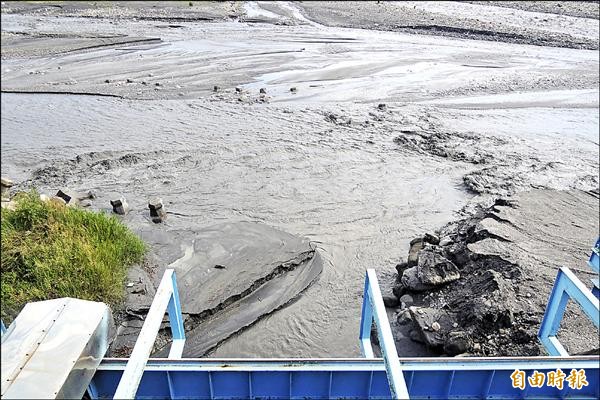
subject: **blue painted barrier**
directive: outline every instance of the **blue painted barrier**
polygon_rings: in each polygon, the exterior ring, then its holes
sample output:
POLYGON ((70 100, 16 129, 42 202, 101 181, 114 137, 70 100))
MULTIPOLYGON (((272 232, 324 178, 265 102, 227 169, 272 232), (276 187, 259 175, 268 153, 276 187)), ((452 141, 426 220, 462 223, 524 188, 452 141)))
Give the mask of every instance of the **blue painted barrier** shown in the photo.
MULTIPOLYGON (((389 387, 385 364, 382 359, 362 359, 277 360, 149 359, 137 395, 137 399, 330 399, 392 399, 389 387)), ((399 359, 411 399, 515 399, 519 398, 540 399, 599 399, 599 360, 594 356, 559 358, 554 357, 508 358, 455 358, 399 359), (565 379, 562 389, 550 386, 532 387, 528 381, 535 372, 543 374, 553 373, 560 367, 567 377, 572 370, 584 370, 587 382, 581 389, 571 388, 565 379), (515 370, 523 371, 525 380, 524 390, 513 387, 511 376, 515 370)), ((94 376, 95 398, 112 398, 127 360, 119 359, 104 359, 94 376)))

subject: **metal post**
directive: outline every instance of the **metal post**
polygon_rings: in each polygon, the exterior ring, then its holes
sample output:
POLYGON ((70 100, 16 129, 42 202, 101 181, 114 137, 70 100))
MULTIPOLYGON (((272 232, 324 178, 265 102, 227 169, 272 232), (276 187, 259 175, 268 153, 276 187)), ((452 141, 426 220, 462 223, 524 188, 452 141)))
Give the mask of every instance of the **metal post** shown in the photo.
POLYGON ((359 339, 362 353, 365 358, 374 358, 374 354, 371 342, 371 331, 373 318, 372 309, 368 293, 369 293, 369 279, 367 274, 365 281, 361 317, 360 334, 359 339))
POLYGON ((556 336, 569 298, 575 300, 594 323, 596 327, 599 327, 600 321, 600 310, 599 301, 571 271, 565 267, 561 267, 558 272, 538 334, 538 338, 544 345, 546 349, 551 356, 560 356, 567 357, 568 353, 561 344, 556 336))
POLYGON ((134 398, 141 380, 147 362, 151 352, 166 309, 169 307, 169 316, 172 334, 177 336, 173 342, 170 353, 180 357, 182 352, 185 339, 179 299, 176 289, 175 273, 173 269, 167 269, 162 278, 153 301, 128 362, 122 375, 114 396, 115 399, 127 399, 134 398))
POLYGON ((401 366, 399 361, 395 344, 387 316, 375 271, 369 268, 366 273, 365 284, 365 291, 363 299, 363 313, 361 321, 360 338, 361 347, 365 356, 372 358, 373 352, 370 338, 372 321, 375 320, 381 350, 384 360, 391 394, 394 399, 409 399, 408 391, 401 366))
POLYGON ((168 314, 170 322, 170 326, 172 335, 172 342, 169 354, 169 358, 181 358, 185 341, 185 334, 180 302, 176 280, 176 275, 174 271, 171 277, 172 283, 172 295, 168 304, 168 314))

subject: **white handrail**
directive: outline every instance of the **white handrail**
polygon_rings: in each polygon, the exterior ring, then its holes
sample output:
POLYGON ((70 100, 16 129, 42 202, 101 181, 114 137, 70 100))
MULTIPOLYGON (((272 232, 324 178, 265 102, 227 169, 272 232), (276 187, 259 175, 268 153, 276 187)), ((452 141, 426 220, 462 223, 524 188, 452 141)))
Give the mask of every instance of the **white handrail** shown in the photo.
POLYGON ((185 339, 180 306, 175 277, 174 269, 167 269, 162 278, 149 311, 115 393, 114 399, 134 399, 147 362, 150 355, 165 312, 169 307, 169 316, 173 338, 173 342, 169 356, 171 358, 179 358, 182 353, 185 339))
POLYGON ((374 355, 371 342, 371 328, 373 320, 375 320, 381 350, 384 360, 391 393, 394 399, 409 399, 409 395, 404 376, 399 360, 394 340, 378 283, 375 271, 369 268, 366 273, 361 320, 360 337, 361 348, 365 357, 374 359, 374 355))

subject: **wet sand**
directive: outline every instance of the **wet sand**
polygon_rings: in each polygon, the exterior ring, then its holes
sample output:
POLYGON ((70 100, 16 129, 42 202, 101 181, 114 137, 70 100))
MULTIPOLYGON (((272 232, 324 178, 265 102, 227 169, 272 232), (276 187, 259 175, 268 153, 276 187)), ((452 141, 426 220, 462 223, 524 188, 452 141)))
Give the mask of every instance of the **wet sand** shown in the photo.
MULTIPOLYGON (((407 253, 409 240, 461 216, 472 205, 491 203, 494 197, 536 188, 590 190, 598 187, 598 52, 592 50, 505 43, 392 32, 322 26, 326 21, 313 21, 308 5, 251 3, 230 6, 236 11, 212 10, 210 20, 203 19, 205 5, 189 18, 177 11, 128 11, 50 10, 2 12, 2 172, 22 183, 16 189, 34 186, 49 193, 66 186, 98 193, 93 208, 108 208, 111 198, 123 194, 134 209, 127 220, 137 230, 151 224, 146 215, 148 198, 162 197, 170 214, 164 229, 196 231, 219 222, 259 221, 310 240, 321 252, 324 264, 322 276, 293 303, 263 319, 218 347, 214 356, 351 356, 359 354, 357 338, 364 269, 376 268, 382 282, 393 277, 396 262, 407 253), (151 42, 126 42, 143 38, 151 42)), ((408 340, 398 342, 401 355, 420 355, 425 351, 408 340)), ((590 39, 587 31, 568 33, 580 42, 590 39)))

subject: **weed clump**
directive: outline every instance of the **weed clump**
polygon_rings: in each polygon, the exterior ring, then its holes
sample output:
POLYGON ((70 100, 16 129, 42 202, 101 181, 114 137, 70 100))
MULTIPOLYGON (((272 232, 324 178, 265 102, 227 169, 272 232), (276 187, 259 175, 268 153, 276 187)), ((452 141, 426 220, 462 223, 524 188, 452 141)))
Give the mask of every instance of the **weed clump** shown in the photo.
POLYGON ((144 243, 115 217, 103 214, 65 206, 55 202, 41 201, 37 192, 33 191, 18 198, 15 210, 1 209, 1 314, 3 319, 12 320, 27 302, 64 297, 71 297, 104 302, 116 307, 122 300, 124 295, 124 284, 129 266, 142 261, 146 248, 144 243))

